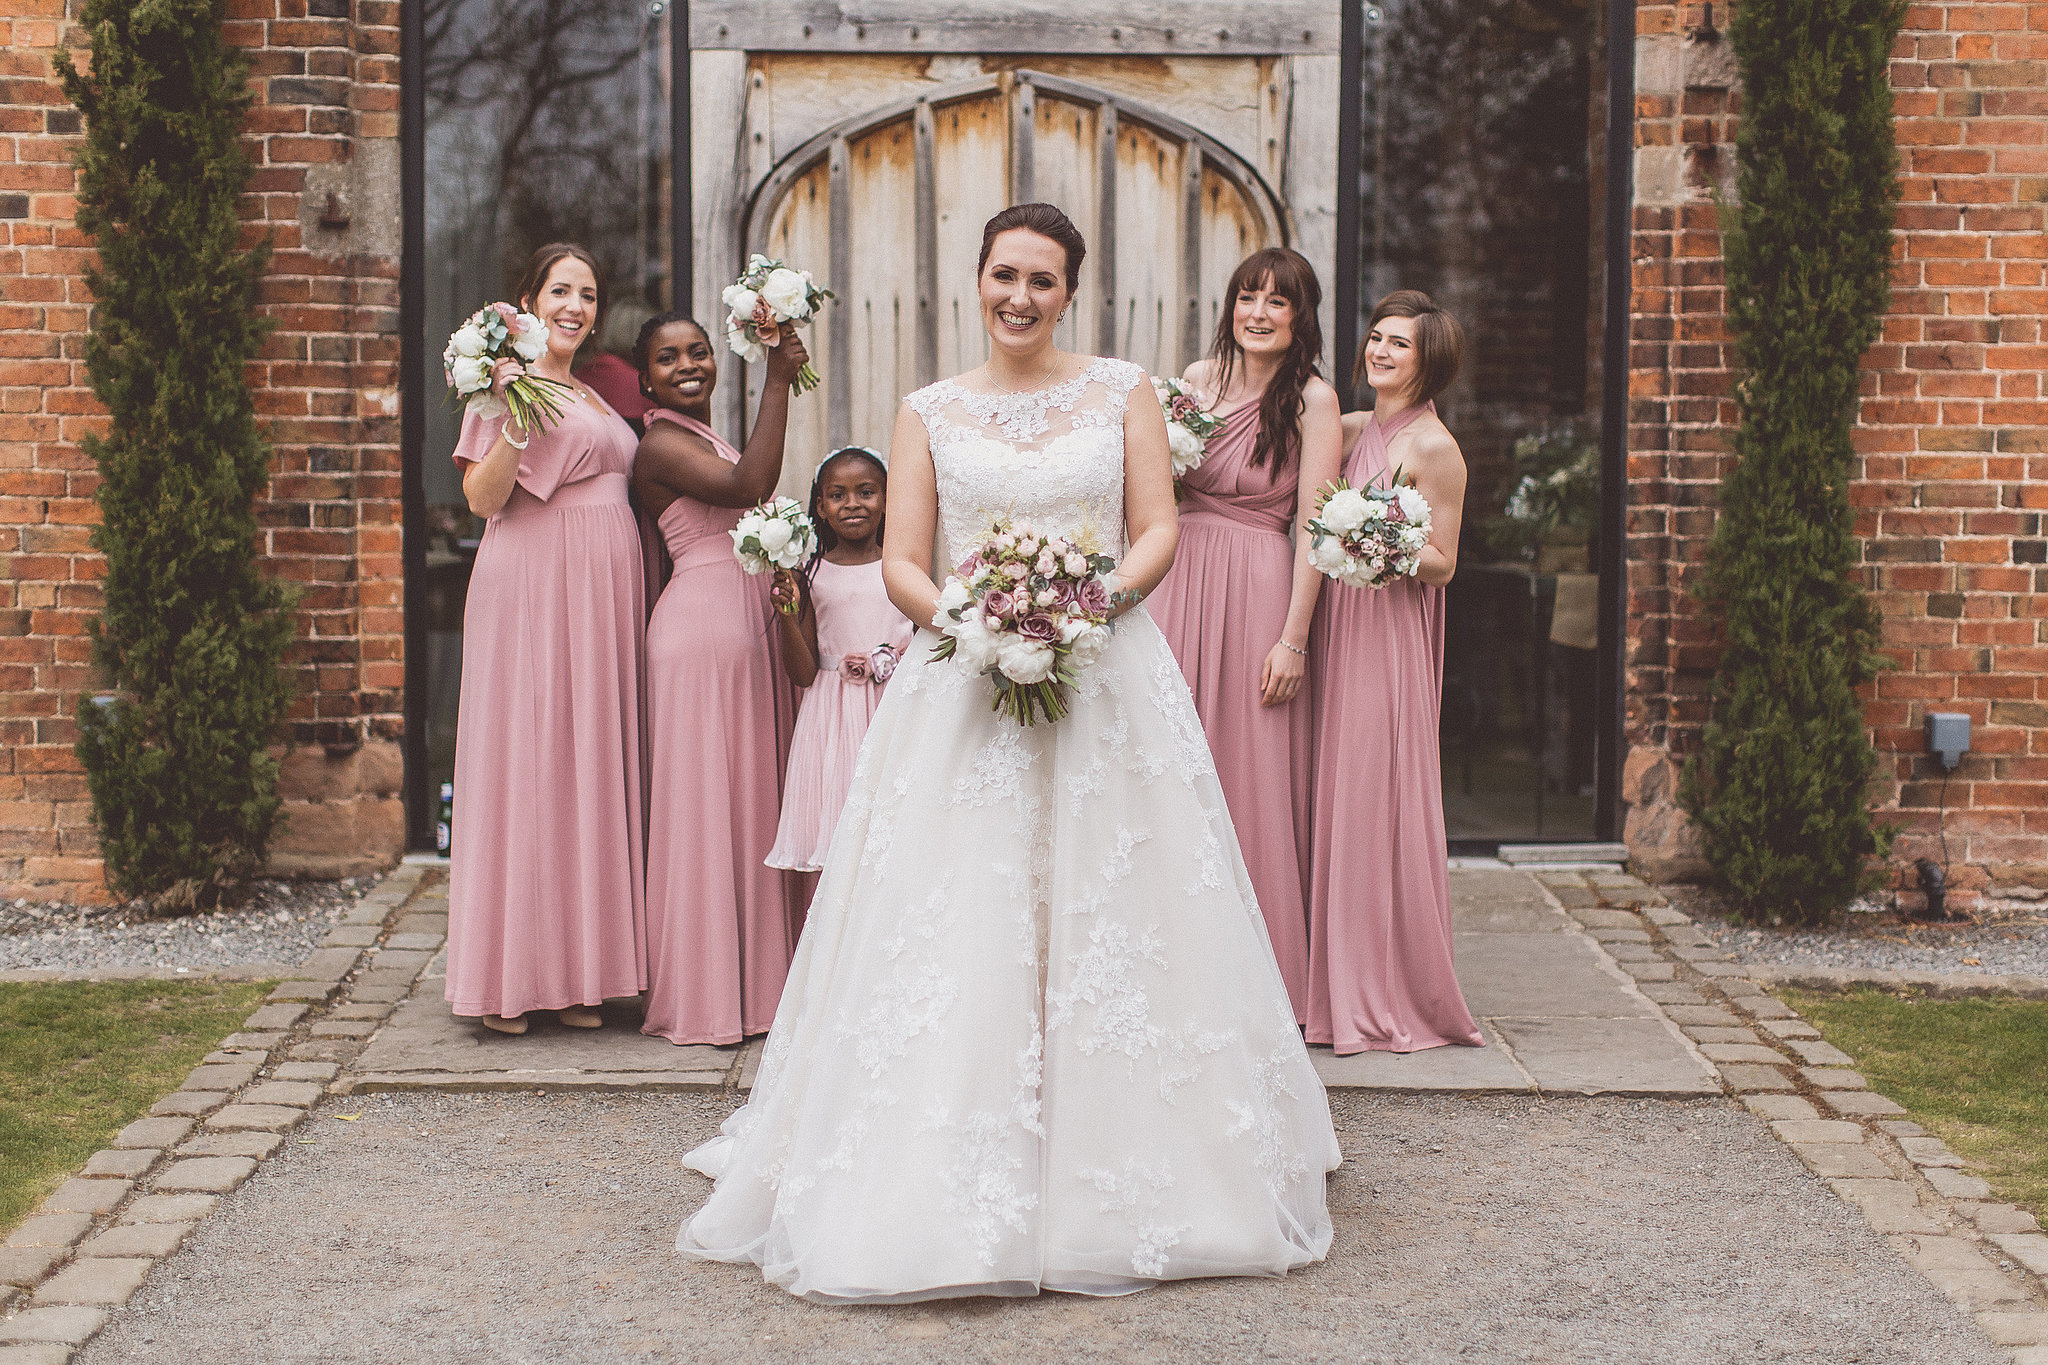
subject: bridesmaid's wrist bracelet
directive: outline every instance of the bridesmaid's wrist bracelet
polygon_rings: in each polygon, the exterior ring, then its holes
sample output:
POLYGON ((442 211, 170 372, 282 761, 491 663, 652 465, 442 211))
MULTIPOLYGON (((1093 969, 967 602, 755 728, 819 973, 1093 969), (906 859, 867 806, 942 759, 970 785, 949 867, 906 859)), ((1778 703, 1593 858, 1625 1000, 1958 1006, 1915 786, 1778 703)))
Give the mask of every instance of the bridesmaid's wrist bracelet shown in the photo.
POLYGON ((1278 641, 1280 645, 1299 656, 1304 658, 1308 657, 1308 651, 1304 648, 1294 645, 1283 638, 1278 641))
POLYGON ((530 431, 524 441, 514 441, 510 434, 510 424, 508 423, 501 431, 501 436, 512 449, 524 451, 530 444, 532 438, 530 431))

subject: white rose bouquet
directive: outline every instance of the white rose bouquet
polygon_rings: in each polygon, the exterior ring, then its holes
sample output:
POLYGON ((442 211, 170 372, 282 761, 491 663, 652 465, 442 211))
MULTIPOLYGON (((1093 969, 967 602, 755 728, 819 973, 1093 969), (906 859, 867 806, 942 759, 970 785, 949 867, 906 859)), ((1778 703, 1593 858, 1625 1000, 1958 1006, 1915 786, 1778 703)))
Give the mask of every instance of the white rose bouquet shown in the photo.
POLYGON ((945 582, 931 626, 945 636, 932 652, 935 659, 953 659, 967 674, 990 676, 996 689, 991 708, 1025 726, 1062 719, 1068 710, 1064 691, 1109 641, 1110 592, 1102 576, 1115 567, 1109 555, 1090 552, 1066 537, 1041 535, 1029 527, 997 521, 982 543, 945 582))
POLYGON ((1223 428, 1224 420, 1208 411, 1206 395, 1177 379, 1171 378, 1163 380, 1154 377, 1152 383, 1166 419, 1174 478, 1178 479, 1199 465, 1205 456, 1207 440, 1223 428))
MULTIPOLYGON (((808 561, 816 552, 820 543, 814 522, 796 499, 776 497, 747 511, 730 533, 737 558, 747 573, 757 575, 773 568, 795 570, 808 561)), ((799 609, 795 600, 777 607, 787 615, 799 609)))
MULTIPOLYGON (((807 271, 791 269, 781 261, 753 253, 739 279, 722 292, 721 299, 728 312, 726 335, 731 351, 749 363, 760 363, 767 350, 780 344, 784 329, 809 324, 824 301, 835 297, 832 291, 816 285, 807 271)), ((792 386, 799 395, 818 385, 819 375, 808 362, 800 370, 792 386)))
POLYGON ((497 362, 509 355, 529 366, 546 351, 546 328, 540 319, 502 302, 481 308, 454 331, 444 352, 444 373, 452 398, 488 420, 508 412, 527 432, 558 419, 574 392, 568 385, 529 372, 512 380, 502 401, 491 393, 492 372, 497 362))
POLYGON ((1386 487, 1354 488, 1340 478, 1324 489, 1318 502, 1317 515, 1305 524, 1311 538, 1310 559, 1315 568, 1327 576, 1352 587, 1378 587, 1418 571, 1420 554, 1429 539, 1433 515, 1427 502, 1412 484, 1401 484, 1398 468, 1386 487))

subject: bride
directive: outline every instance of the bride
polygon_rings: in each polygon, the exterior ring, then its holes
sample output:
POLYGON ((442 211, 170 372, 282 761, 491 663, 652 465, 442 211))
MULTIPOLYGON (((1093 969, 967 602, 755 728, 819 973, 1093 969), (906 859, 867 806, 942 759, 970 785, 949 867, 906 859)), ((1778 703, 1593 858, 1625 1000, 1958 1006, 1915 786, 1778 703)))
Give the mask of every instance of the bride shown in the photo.
POLYGON ((1137 365, 1059 351, 1052 330, 1072 298, 1086 245, 1065 214, 1046 204, 1006 208, 984 228, 978 294, 992 349, 986 366, 908 396, 892 445, 884 571, 892 601, 915 622, 933 619, 939 590, 928 570, 935 533, 950 564, 999 516, 1118 552, 1115 635, 1071 691, 1068 717, 1027 729, 991 710, 992 683, 930 656, 937 635, 921 631, 874 717, 748 1103, 686 1161, 717 1181, 710 1199, 680 1230, 678 1250, 705 1258, 759 1263, 767 1279, 809 1300, 883 1302, 978 1294, 1127 1293, 1163 1279, 1281 1273, 1324 1256, 1331 1239, 1323 1176, 1341 1160, 1326 1105, 1272 955, 1192 701, 1168 645, 1138 604, 1170 568, 1177 534, 1166 433, 1158 402, 1137 365))

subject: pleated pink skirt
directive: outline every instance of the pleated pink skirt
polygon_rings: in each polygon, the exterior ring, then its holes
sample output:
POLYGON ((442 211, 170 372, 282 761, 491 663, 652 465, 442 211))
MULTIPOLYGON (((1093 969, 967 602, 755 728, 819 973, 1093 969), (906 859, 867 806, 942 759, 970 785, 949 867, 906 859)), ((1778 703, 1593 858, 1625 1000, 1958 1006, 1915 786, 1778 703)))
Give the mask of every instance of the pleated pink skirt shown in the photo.
POLYGON ((727 1044, 769 1030, 802 924, 796 879, 764 864, 775 839, 790 721, 787 685, 772 654, 766 577, 746 576, 726 546, 711 543, 677 567, 647 626, 651 763, 647 876, 649 990, 644 1031, 680 1044, 727 1044))
POLYGON ((1367 1050, 1409 1052, 1447 1044, 1481 1045, 1484 1039, 1464 1002, 1454 969, 1438 738, 1443 630, 1443 590, 1410 581, 1375 590, 1326 583, 1311 639, 1316 740, 1309 913, 1311 949, 1307 1038, 1344 1054, 1367 1050))
POLYGON ((1312 734, 1310 701, 1306 688, 1290 702, 1272 708, 1261 705, 1260 678, 1266 656, 1280 636, 1292 592, 1293 550, 1287 535, 1236 523, 1215 513, 1183 513, 1175 565, 1145 604, 1179 662, 1195 700, 1249 874, 1298 1023, 1306 1022, 1309 957, 1305 870, 1309 853, 1312 734))
POLYGON ((466 601, 451 857, 447 997, 455 1014, 517 1016, 529 1010, 586 1006, 639 992, 646 985, 641 871, 640 664, 644 595, 637 528, 622 475, 608 474, 562 486, 545 504, 521 487, 485 531, 466 601))
POLYGON ((848 683, 837 671, 822 671, 802 694, 791 746, 776 842, 766 861, 772 867, 812 873, 820 870, 845 804, 862 741, 883 695, 882 686, 848 683))

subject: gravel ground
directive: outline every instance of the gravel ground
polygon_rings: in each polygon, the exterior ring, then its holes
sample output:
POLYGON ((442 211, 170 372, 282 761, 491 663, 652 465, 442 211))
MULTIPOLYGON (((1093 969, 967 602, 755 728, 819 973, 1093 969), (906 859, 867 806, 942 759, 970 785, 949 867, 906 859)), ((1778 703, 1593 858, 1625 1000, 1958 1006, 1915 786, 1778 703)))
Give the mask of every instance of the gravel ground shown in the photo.
POLYGON ((88 906, 20 900, 0 903, 0 969, 211 968, 257 963, 300 964, 353 904, 382 878, 367 876, 339 881, 259 881, 248 901, 230 911, 167 918, 152 917, 144 901, 116 906, 88 906))
POLYGON ((2008 1360, 1745 1111, 1730 1103, 1340 1094, 1333 1100, 1347 1161, 1331 1185, 1338 1237, 1329 1261, 1284 1279, 1187 1282, 1117 1299, 964 1300, 902 1307, 817 1307, 786 1297, 749 1268, 681 1261, 671 1251, 678 1221, 701 1202, 709 1183, 677 1163, 733 1106, 728 1094, 650 1096, 384 1095, 329 1102, 154 1275, 80 1358, 88 1365, 177 1365, 196 1360, 296 1362, 815 1362, 1289 1362, 1988 1362, 2008 1360))
POLYGON ((1843 914, 1834 929, 1819 931, 1753 927, 1732 921, 1715 893, 1692 885, 1659 887, 1676 907, 1688 913, 1722 950, 1731 953, 1738 962, 1773 965, 1895 969, 1963 973, 2048 975, 2048 904, 1980 910, 1978 923, 1968 926, 1918 925, 1885 908, 1843 914))

